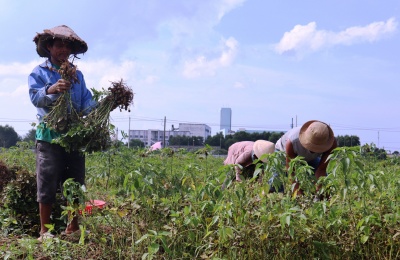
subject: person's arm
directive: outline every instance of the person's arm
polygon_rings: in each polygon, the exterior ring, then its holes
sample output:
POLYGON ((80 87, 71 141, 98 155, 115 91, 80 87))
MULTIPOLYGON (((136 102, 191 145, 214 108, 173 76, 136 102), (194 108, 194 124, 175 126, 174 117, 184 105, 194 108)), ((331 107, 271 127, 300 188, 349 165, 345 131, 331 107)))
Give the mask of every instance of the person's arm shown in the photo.
MULTIPOLYGON (((243 152, 241 155, 236 158, 235 163, 241 165, 242 167, 246 167, 252 161, 251 158, 251 152, 243 152)), ((241 180, 240 176, 242 172, 242 171, 239 166, 235 166, 236 178, 236 180, 240 182, 241 180)))
POLYGON ((236 181, 241 182, 241 180, 240 176, 242 171, 239 166, 235 165, 234 169, 235 167, 236 181))
POLYGON ((61 92, 66 91, 70 88, 70 83, 64 80, 60 79, 53 84, 51 80, 52 76, 45 73, 51 73, 42 68, 38 67, 33 70, 33 72, 28 76, 29 93, 31 101, 34 106, 39 108, 43 108, 47 107, 57 100, 61 92))
MULTIPOLYGON (((320 163, 318 167, 315 172, 315 176, 317 180, 322 176, 327 176, 326 169, 329 162, 327 159, 330 154, 334 148, 335 149, 337 146, 336 138, 335 140, 330 148, 325 152, 321 155, 320 163)), ((319 185, 317 188, 317 192, 320 188, 320 187, 319 185)))

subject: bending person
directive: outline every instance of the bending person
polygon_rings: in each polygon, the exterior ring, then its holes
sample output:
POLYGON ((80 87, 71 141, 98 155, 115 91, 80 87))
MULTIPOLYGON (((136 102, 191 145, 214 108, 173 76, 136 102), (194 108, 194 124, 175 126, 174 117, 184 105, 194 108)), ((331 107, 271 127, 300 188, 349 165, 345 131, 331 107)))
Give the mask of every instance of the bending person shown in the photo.
MULTIPOLYGON (((265 154, 269 154, 275 152, 275 145, 271 142, 263 140, 258 140, 254 142, 252 141, 245 141, 237 142, 231 145, 228 149, 228 153, 227 157, 224 162, 224 165, 234 165, 235 173, 235 177, 236 181, 241 181, 241 175, 247 178, 252 178, 254 174, 256 164, 253 164, 253 161, 257 159, 261 159, 261 161, 265 162, 265 159, 261 158, 264 153, 265 154)), ((225 188, 226 183, 229 179, 230 174, 228 174, 227 178, 224 182, 222 188, 225 188)))
MULTIPOLYGON (((277 142, 275 146, 276 150, 285 152, 286 156, 286 169, 288 169, 290 160, 298 156, 302 156, 309 165, 314 168, 314 173, 317 180, 322 176, 327 176, 326 169, 329 162, 327 159, 332 150, 338 146, 332 130, 328 124, 317 120, 311 120, 299 127, 293 128, 284 134, 277 142)), ((302 190, 299 190, 299 183, 295 183, 294 191, 298 190, 298 194, 302 194, 302 190)), ((271 187, 270 192, 275 192, 275 188, 271 187)), ((274 177, 268 181, 272 185, 274 177)), ((283 191, 282 186, 278 191, 283 191)), ((317 191, 320 189, 317 186, 317 191)))

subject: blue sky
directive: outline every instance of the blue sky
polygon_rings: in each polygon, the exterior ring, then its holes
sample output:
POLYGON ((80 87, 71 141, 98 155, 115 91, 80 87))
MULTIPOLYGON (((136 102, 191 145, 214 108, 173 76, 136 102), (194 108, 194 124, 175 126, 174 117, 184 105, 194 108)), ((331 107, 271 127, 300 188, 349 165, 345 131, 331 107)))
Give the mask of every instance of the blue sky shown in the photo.
POLYGON ((209 124, 214 135, 219 129, 220 110, 223 106, 232 108, 232 130, 243 128, 250 130, 289 130, 292 120, 299 125, 309 120, 317 119, 330 124, 336 135, 358 135, 362 144, 371 143, 391 151, 400 151, 399 91, 400 75, 400 38, 399 34, 400 0, 346 0, 324 1, 314 0, 292 1, 242 0, 196 0, 64 1, 0 0, 0 98, 2 106, 0 113, 0 125, 11 125, 22 136, 32 128, 31 123, 36 121, 36 110, 30 102, 28 94, 27 78, 32 69, 43 60, 37 54, 32 40, 36 33, 63 24, 67 25, 88 43, 89 50, 75 63, 84 74, 88 87, 99 89, 108 87, 111 81, 124 79, 135 93, 134 102, 130 112, 112 111, 112 122, 118 129, 126 132, 130 129, 162 129, 166 117, 166 128, 186 122, 209 124))

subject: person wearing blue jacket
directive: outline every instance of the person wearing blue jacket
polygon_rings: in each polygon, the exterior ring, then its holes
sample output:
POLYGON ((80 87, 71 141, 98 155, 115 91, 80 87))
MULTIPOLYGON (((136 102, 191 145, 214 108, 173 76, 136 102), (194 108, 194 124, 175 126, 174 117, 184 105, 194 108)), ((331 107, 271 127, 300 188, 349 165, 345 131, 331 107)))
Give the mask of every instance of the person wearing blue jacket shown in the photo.
MULTIPOLYGON (((71 55, 76 55, 85 53, 88 48, 87 44, 68 26, 62 25, 53 28, 44 30, 43 33, 38 33, 33 39, 36 45, 36 51, 40 57, 47 58, 44 62, 34 68, 28 78, 30 100, 37 110, 38 125, 36 131, 36 165, 37 187, 37 200, 39 204, 39 210, 41 226, 40 231, 39 241, 54 236, 48 230, 47 224, 50 224, 51 218, 52 206, 56 201, 56 194, 58 189, 62 187, 62 183, 67 179, 72 178, 81 185, 85 185, 85 155, 78 151, 67 151, 59 145, 51 142, 52 140, 60 136, 60 133, 51 128, 46 125, 46 115, 50 112, 55 101, 66 91, 71 97, 71 103, 74 110, 84 115, 89 113, 96 105, 91 93, 86 86, 84 77, 81 71, 76 70, 76 80, 72 82, 62 78, 58 71, 62 63, 68 60, 71 55)), ((79 230, 78 216, 75 215, 66 227, 65 233, 70 234, 79 230)))

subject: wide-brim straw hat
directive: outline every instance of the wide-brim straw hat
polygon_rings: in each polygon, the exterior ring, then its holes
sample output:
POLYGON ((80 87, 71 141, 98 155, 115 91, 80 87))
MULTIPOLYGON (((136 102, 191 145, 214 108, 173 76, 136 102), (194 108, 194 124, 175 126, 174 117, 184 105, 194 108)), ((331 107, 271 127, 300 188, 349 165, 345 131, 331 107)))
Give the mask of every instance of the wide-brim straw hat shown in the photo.
POLYGON ((47 48, 47 44, 50 40, 58 38, 59 39, 69 41, 72 45, 72 49, 71 54, 78 55, 76 54, 81 54, 85 53, 88 49, 86 42, 81 39, 72 29, 65 25, 61 25, 55 27, 51 29, 46 29, 41 33, 37 33, 33 40, 36 44, 36 50, 40 57, 49 57, 50 54, 47 48))
POLYGON ((328 151, 332 146, 335 139, 334 134, 330 126, 320 121, 316 120, 310 120, 302 125, 299 136, 300 143, 308 150, 317 153, 322 153, 328 151))
POLYGON ((253 149, 254 153, 261 161, 266 162, 267 160, 266 158, 260 159, 264 154, 270 154, 274 152, 275 150, 275 146, 273 142, 262 140, 256 140, 253 145, 253 149))

